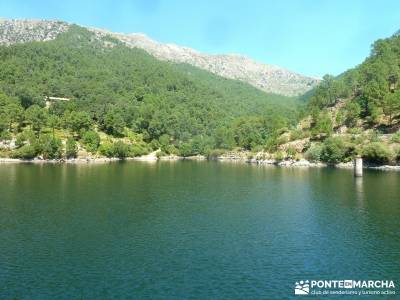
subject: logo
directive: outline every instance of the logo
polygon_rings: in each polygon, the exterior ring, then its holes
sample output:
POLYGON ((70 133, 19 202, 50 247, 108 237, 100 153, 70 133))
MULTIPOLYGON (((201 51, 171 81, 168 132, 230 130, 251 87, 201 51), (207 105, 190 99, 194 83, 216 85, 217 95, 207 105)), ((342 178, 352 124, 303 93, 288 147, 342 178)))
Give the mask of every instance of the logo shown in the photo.
POLYGON ((387 296, 392 295, 396 295, 394 280, 302 280, 295 283, 294 294, 297 295, 311 295, 315 296, 334 295, 383 295, 387 296))
POLYGON ((295 295, 308 295, 310 291, 310 287, 309 282, 307 279, 306 281, 302 281, 296 282, 295 287, 295 295))
POLYGON ((353 288, 353 281, 351 280, 344 280, 344 288, 350 289, 353 288))

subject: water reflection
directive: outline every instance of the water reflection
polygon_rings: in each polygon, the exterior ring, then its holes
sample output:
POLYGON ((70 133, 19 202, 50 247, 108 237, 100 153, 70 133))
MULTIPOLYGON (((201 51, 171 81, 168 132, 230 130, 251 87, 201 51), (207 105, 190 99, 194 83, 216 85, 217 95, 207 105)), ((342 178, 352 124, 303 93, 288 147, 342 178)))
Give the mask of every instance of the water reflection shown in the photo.
POLYGON ((364 192, 363 181, 363 177, 354 177, 355 191, 355 196, 357 201, 357 205, 359 208, 363 208, 365 199, 364 192))
POLYGON ((400 263, 400 200, 400 173, 366 172, 363 178, 354 178, 352 171, 332 169, 292 169, 206 162, 126 162, 122 163, 83 165, 0 165, 0 299, 11 299, 15 297, 25 299, 131 299, 161 298, 180 299, 231 299, 233 290, 237 299, 283 299, 292 294, 293 283, 302 278, 364 278, 368 276, 389 279, 399 277, 400 263), (66 298, 65 291, 71 292, 66 298))

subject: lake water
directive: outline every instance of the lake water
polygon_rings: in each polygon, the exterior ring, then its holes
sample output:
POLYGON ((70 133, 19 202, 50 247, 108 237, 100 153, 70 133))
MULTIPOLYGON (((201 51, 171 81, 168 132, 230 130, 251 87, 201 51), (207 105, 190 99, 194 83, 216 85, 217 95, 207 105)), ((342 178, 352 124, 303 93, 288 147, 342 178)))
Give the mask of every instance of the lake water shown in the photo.
POLYGON ((0 299, 279 299, 293 297, 295 282, 304 279, 361 279, 394 280, 400 286, 400 173, 392 172, 366 171, 363 178, 354 178, 351 170, 319 169, 291 169, 218 162, 163 162, 157 163, 128 162, 124 163, 77 165, 62 165, 6 164, 0 165, 0 299))

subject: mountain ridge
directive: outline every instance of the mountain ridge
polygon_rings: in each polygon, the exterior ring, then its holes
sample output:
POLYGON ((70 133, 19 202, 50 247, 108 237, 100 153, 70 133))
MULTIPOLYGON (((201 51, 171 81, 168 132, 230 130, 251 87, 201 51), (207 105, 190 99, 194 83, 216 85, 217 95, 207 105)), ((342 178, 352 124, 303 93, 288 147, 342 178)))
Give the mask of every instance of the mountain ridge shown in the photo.
MULTIPOLYGON (((267 92, 288 96, 298 96, 310 90, 319 83, 319 79, 305 76, 274 65, 261 63, 240 54, 218 54, 216 55, 204 53, 188 47, 184 47, 173 44, 164 44, 156 41, 141 33, 118 33, 107 30, 90 27, 85 27, 100 37, 109 36, 115 38, 129 47, 142 49, 158 59, 175 63, 186 63, 203 69, 220 76, 231 79, 239 80, 248 83, 257 88, 267 92)), ((34 41, 46 41, 54 39, 60 34, 68 30, 72 24, 56 20, 16 20, 0 19, 0 44, 10 45, 16 43, 34 41)))
MULTIPOLYGON (((118 40, 107 35, 102 38, 85 28, 73 24, 68 30, 49 41, 14 44, 0 46, 0 157, 31 159, 41 156, 45 159, 94 156, 119 157, 134 157, 160 150, 159 155, 179 155, 183 157, 201 154, 210 156, 214 150, 235 148, 254 149, 260 147, 274 136, 276 129, 293 124, 298 120, 297 108, 300 104, 297 98, 263 92, 247 83, 222 77, 188 64, 176 64, 160 60, 141 49, 128 47, 118 40)), ((26 22, 20 32, 25 34, 29 28, 35 34, 25 35, 23 40, 50 39, 62 24, 56 23, 39 26, 26 22)), ((3 26, 11 37, 10 29, 3 26)))

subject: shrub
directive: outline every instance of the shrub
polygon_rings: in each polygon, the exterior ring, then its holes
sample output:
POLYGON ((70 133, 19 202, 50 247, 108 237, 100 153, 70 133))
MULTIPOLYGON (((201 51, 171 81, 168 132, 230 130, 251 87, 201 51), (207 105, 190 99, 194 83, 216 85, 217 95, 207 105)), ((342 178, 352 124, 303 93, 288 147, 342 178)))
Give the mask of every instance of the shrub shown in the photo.
POLYGON ((163 151, 167 153, 168 154, 172 154, 176 155, 178 152, 178 151, 174 145, 167 145, 163 151))
POLYGON ((146 144, 142 143, 137 143, 139 144, 135 144, 130 147, 130 151, 129 156, 135 156, 133 157, 145 155, 149 153, 150 151, 150 150, 146 144))
POLYGON ((343 125, 343 124, 345 121, 346 117, 344 109, 340 109, 336 115, 335 122, 336 120, 336 125, 339 126, 343 125))
POLYGON ((21 147, 27 143, 28 141, 32 144, 36 141, 36 137, 34 132, 31 130, 26 130, 21 133, 17 135, 15 144, 17 148, 21 147))
POLYGON ((44 159, 48 159, 61 158, 62 156, 62 143, 60 139, 47 135, 45 135, 40 137, 41 152, 43 156, 44 159))
POLYGON ((254 158, 254 154, 252 153, 248 153, 246 156, 247 159, 250 160, 254 158))
POLYGON ((300 153, 296 153, 293 158, 294 160, 298 161, 302 159, 303 158, 301 154, 300 153))
POLYGON ((158 140, 153 139, 149 144, 149 146, 150 146, 152 150, 156 150, 160 148, 160 144, 158 140))
POLYGON ((124 158, 128 156, 129 156, 129 145, 128 145, 121 141, 116 141, 118 142, 114 143, 113 148, 114 156, 118 157, 119 158, 124 158))
POLYGON ((11 140, 12 138, 12 134, 8 131, 2 131, 4 132, 0 132, 0 139, 3 140, 11 140))
POLYGON ((185 157, 186 157, 197 154, 192 147, 193 146, 189 143, 184 143, 180 145, 179 150, 179 155, 185 157))
POLYGON ((362 133, 363 131, 363 129, 359 127, 352 127, 354 128, 349 128, 347 132, 347 133, 357 135, 362 133))
POLYGON ((82 140, 84 144, 87 151, 94 153, 96 153, 98 149, 100 142, 100 137, 97 132, 91 130, 83 133, 83 135, 82 140))
POLYGON ((285 156, 283 152, 281 151, 279 151, 275 153, 273 157, 274 157, 275 160, 280 161, 286 158, 285 157, 285 156))
POLYGON ((397 147, 395 154, 396 152, 396 157, 395 157, 397 161, 400 161, 400 146, 398 149, 397 147))
POLYGON ((77 144, 75 140, 72 138, 68 138, 66 142, 66 157, 69 158, 76 158, 78 150, 77 144))
POLYGON ((18 148, 23 147, 21 146, 25 145, 26 139, 25 135, 22 133, 18 135, 17 135, 15 143, 15 146, 18 148))
POLYGON ((289 142, 289 136, 287 135, 283 135, 279 136, 276 140, 276 144, 279 145, 284 144, 288 142, 289 142))
POLYGON ((163 151, 158 151, 156 154, 156 156, 158 159, 162 157, 168 155, 163 151))
POLYGON ((27 144, 25 145, 24 145, 18 149, 13 151, 11 155, 14 158, 28 159, 32 159, 36 157, 38 154, 35 147, 33 145, 27 144))
POLYGON ((253 153, 257 153, 263 151, 263 149, 264 147, 260 145, 255 145, 255 146, 251 148, 251 152, 253 153))
POLYGON ((290 130, 286 127, 282 127, 278 129, 277 128, 276 133, 279 135, 281 135, 288 132, 290 130))
POLYGON ((309 149, 305 152, 305 158, 310 161, 320 161, 323 148, 324 147, 320 144, 312 144, 309 149))
POLYGON ((36 104, 31 106, 25 110, 25 120, 31 125, 32 131, 33 129, 36 133, 40 132, 41 129, 45 123, 47 118, 47 111, 36 104))
POLYGON ((122 136, 124 133, 124 128, 126 125, 124 118, 118 113, 111 111, 104 116, 103 125, 103 129, 104 129, 106 133, 111 134, 115 136, 122 136))
POLYGON ((385 145, 376 141, 365 146, 362 150, 362 156, 366 161, 379 164, 389 163, 395 156, 393 152, 385 145))
POLYGON ((316 117, 315 122, 312 131, 313 136, 317 136, 319 135, 326 136, 330 136, 333 131, 333 126, 331 118, 328 113, 321 113, 316 117))
POLYGON ((6 149, 1 149, 0 147, 0 158, 8 158, 12 156, 11 151, 6 149))
POLYGON ((159 144, 162 150, 163 149, 164 149, 169 145, 170 141, 170 136, 166 134, 164 134, 160 136, 158 142, 159 140, 159 144))
POLYGON ((266 141, 264 149, 265 151, 272 152, 276 151, 278 146, 278 142, 276 137, 271 137, 266 140, 266 141))
MULTIPOLYGON (((207 137, 199 136, 195 136, 189 143, 191 150, 191 155, 205 154, 206 153, 215 146, 214 143, 213 139, 207 137)), ((250 149, 253 149, 256 145, 252 141, 250 144, 250 149)))
POLYGON ((321 160, 325 162, 335 164, 341 162, 345 162, 350 160, 352 155, 353 155, 354 149, 353 145, 347 142, 343 139, 339 137, 331 137, 326 139, 323 146, 321 153, 321 160))
POLYGON ((348 101, 345 108, 346 112, 346 121, 345 119, 346 124, 348 127, 352 127, 356 126, 357 122, 361 112, 361 108, 359 104, 356 102, 352 101, 348 101))
POLYGON ((379 123, 379 118, 382 113, 383 113, 382 109, 373 104, 372 105, 368 105, 369 115, 366 119, 372 124, 376 124, 379 123))
POLYGON ((290 136, 290 140, 292 141, 304 138, 304 134, 303 130, 299 129, 293 129, 295 130, 291 131, 290 136))
POLYGON ((400 143, 400 131, 392 135, 391 141, 395 143, 400 143))
POLYGON ((8 128, 9 130, 9 121, 10 123, 8 116, 5 114, 1 113, 1 111, 0 110, 1 115, 0 113, 0 133, 3 133, 7 131, 8 128))
POLYGON ((374 130, 373 131, 369 133, 367 138, 368 138, 370 142, 378 142, 380 141, 379 136, 379 135, 378 131, 374 130))
POLYGON ((114 147, 112 143, 108 142, 104 143, 102 143, 98 149, 100 154, 107 157, 114 157, 114 147))
POLYGON ((70 129, 74 132, 78 133, 82 136, 84 132, 90 128, 92 124, 92 120, 90 116, 87 112, 81 111, 78 112, 74 111, 65 111, 63 117, 63 122, 65 126, 65 127, 70 129))
POLYGON ((297 152, 294 146, 290 145, 287 150, 286 153, 287 151, 287 156, 290 158, 294 158, 297 153, 297 152))
POLYGON ((227 152, 225 151, 227 150, 221 149, 212 149, 214 150, 209 150, 207 154, 206 155, 208 159, 217 159, 217 158, 227 152))
POLYGON ((98 149, 100 154, 110 158, 110 157, 114 157, 123 158, 130 156, 132 152, 130 146, 121 141, 118 141, 113 144, 113 143, 108 142, 101 144, 99 148, 98 149))

